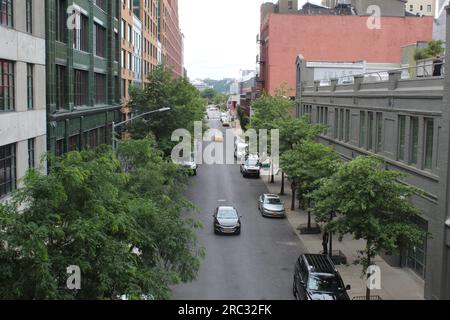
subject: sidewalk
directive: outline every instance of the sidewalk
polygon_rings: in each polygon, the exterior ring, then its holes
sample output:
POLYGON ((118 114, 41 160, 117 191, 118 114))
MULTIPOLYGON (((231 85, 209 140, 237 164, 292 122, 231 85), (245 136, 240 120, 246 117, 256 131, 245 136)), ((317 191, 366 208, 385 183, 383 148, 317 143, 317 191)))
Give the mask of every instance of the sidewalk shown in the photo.
MULTIPOLYGON (((379 295, 384 300, 424 300, 424 285, 422 280, 409 269, 395 268, 388 265, 381 257, 376 257, 375 264, 381 268, 381 290, 373 290, 371 295, 379 295)), ((343 241, 339 242, 336 235, 333 240, 333 250, 341 250, 347 258, 348 266, 337 266, 345 285, 350 284, 352 289, 349 293, 351 299, 356 296, 365 296, 366 291, 365 280, 361 278, 362 272, 362 266, 353 264, 357 257, 357 251, 362 249, 365 245, 365 241, 353 240, 351 236, 344 237, 343 241)), ((289 184, 285 182, 285 196, 281 196, 282 200, 286 203, 287 215, 289 221, 298 236, 310 253, 320 253, 322 250, 322 235, 302 235, 298 229, 300 225, 307 224, 307 213, 299 209, 292 211, 290 210, 291 198, 291 192, 289 184)), ((270 192, 274 194, 279 194, 281 187, 281 174, 275 177, 275 183, 270 184, 266 175, 261 178, 267 186, 270 192)), ((314 223, 314 216, 311 221, 314 223)))

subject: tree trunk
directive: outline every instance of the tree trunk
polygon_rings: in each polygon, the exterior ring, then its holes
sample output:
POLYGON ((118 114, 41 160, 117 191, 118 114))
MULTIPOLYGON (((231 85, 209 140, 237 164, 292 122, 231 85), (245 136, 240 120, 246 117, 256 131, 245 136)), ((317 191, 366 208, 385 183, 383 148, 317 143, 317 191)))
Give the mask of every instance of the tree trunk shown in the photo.
POLYGON ((292 197, 291 210, 294 211, 295 209, 295 204, 296 192, 296 188, 292 188, 292 197))
POLYGON ((285 195, 285 175, 283 171, 282 173, 281 188, 280 195, 285 195))
MULTIPOLYGON (((371 257, 370 250, 371 244, 370 246, 370 241, 368 240, 366 245, 367 255, 367 266, 370 267, 371 265, 371 257)), ((370 300, 371 293, 370 284, 368 283, 369 277, 370 279, 370 274, 369 274, 366 269, 367 277, 366 294, 366 300, 370 300)))
POLYGON ((311 230, 311 215, 310 202, 308 201, 307 207, 308 206, 307 210, 308 214, 308 227, 307 225, 308 230, 311 230))
POLYGON ((333 233, 331 232, 329 232, 329 256, 331 260, 333 257, 333 233))

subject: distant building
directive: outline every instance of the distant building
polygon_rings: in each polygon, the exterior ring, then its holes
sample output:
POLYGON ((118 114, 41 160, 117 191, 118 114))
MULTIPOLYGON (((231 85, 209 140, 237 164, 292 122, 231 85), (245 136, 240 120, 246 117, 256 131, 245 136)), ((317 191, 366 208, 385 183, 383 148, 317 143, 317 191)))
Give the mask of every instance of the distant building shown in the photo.
POLYGON ((285 84, 289 91, 288 95, 294 95, 295 81, 295 70, 294 65, 298 54, 302 54, 306 60, 315 61, 359 61, 363 60, 369 63, 391 63, 398 64, 402 61, 400 47, 419 41, 428 41, 432 40, 433 21, 432 17, 405 16, 404 1, 397 0, 371 1, 362 0, 355 3, 355 14, 351 14, 347 11, 341 15, 323 13, 318 20, 317 14, 306 14, 303 10, 291 11, 287 0, 280 0, 278 4, 266 3, 261 6, 261 27, 257 40, 260 45, 260 53, 257 59, 259 64, 258 81, 264 90, 272 94, 275 89, 285 84), (360 16, 356 14, 365 15, 368 4, 376 2, 382 5, 382 30, 371 29, 367 27, 367 16, 360 16))
POLYGON ((407 12, 416 15, 435 16, 436 6, 438 0, 407 0, 406 7, 407 12))
POLYGON ((213 87, 214 86, 207 85, 204 81, 197 79, 191 81, 191 84, 200 91, 203 91, 207 89, 212 89, 213 87))
POLYGON ((445 42, 446 38, 446 28, 447 16, 445 11, 445 7, 450 4, 450 0, 438 0, 439 2, 436 7, 434 24, 433 31, 433 39, 438 40, 445 42))
POLYGON ((381 16, 405 16, 405 6, 406 0, 322 0, 322 6, 332 9, 339 7, 343 8, 346 7, 351 7, 355 14, 361 16, 372 15, 373 13, 370 7, 374 5, 379 7, 381 10, 381 16))
POLYGON ((183 52, 182 35, 179 24, 178 0, 159 0, 159 13, 161 26, 160 27, 160 40, 162 44, 162 59, 164 64, 172 69, 175 77, 183 77, 183 52))
POLYGON ((328 84, 333 79, 337 79, 337 83, 340 84, 351 83, 355 75, 365 74, 368 81, 372 80, 373 81, 387 80, 387 76, 386 71, 396 69, 400 69, 400 64, 388 63, 369 63, 366 61, 335 62, 331 61, 307 61, 300 55, 297 59, 296 63, 301 69, 297 71, 297 75, 301 75, 302 80, 311 83, 315 81, 319 81, 323 84, 328 84))

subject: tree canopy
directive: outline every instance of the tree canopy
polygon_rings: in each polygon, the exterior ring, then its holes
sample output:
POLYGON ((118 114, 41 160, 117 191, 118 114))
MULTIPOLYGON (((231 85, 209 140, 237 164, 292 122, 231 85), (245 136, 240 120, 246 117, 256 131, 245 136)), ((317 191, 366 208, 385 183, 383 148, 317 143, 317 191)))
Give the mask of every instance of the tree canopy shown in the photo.
POLYGON ((138 114, 156 110, 163 108, 170 107, 170 111, 162 113, 155 113, 149 116, 148 119, 138 119, 134 121, 129 125, 128 129, 133 139, 142 139, 150 135, 155 137, 159 148, 168 156, 176 143, 171 141, 171 137, 174 130, 179 129, 185 129, 193 133, 195 121, 203 121, 205 112, 203 101, 198 90, 190 84, 186 78, 180 78, 174 79, 171 72, 163 66, 158 66, 148 77, 149 82, 144 89, 134 88, 131 92, 131 106, 133 113, 138 114))
POLYGON ((339 166, 335 174, 328 178, 323 179, 319 189, 315 190, 312 194, 315 203, 314 210, 317 220, 327 222, 326 229, 341 235, 352 234, 355 239, 364 239, 368 245, 360 253, 360 258, 357 262, 362 264, 364 273, 372 263, 375 256, 382 251, 397 252, 402 245, 414 245, 423 241, 426 235, 415 223, 414 219, 419 213, 409 200, 417 190, 401 182, 400 179, 405 177, 401 172, 383 169, 383 159, 374 156, 368 157, 361 156, 352 161, 339 166), (330 221, 330 215, 336 216, 330 221))
POLYGON ((24 186, 14 194, 12 202, 0 205, 0 264, 0 299, 117 299, 121 294, 136 300, 146 295, 158 299, 170 298, 170 285, 194 280, 205 252, 203 248, 198 248, 194 229, 201 227, 200 223, 182 216, 182 212, 194 208, 181 194, 186 178, 184 171, 175 165, 164 161, 161 153, 154 148, 154 142, 147 140, 136 141, 130 140, 121 142, 117 158, 110 147, 103 146, 95 150, 72 152, 52 162, 51 172, 46 176, 31 170, 24 180, 24 186), (66 288, 67 273, 66 268, 73 265, 79 266, 81 270, 81 290, 71 291, 66 288))

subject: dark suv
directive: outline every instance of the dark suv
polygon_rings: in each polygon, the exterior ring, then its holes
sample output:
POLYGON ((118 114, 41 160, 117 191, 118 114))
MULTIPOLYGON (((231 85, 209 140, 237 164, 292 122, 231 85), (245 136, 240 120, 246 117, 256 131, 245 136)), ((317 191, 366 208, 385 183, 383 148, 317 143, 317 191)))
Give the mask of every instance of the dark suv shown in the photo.
POLYGON ((351 290, 350 286, 345 287, 343 282, 338 272, 329 256, 317 254, 302 254, 296 262, 294 274, 293 293, 297 300, 350 300, 346 290, 351 290))

